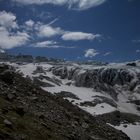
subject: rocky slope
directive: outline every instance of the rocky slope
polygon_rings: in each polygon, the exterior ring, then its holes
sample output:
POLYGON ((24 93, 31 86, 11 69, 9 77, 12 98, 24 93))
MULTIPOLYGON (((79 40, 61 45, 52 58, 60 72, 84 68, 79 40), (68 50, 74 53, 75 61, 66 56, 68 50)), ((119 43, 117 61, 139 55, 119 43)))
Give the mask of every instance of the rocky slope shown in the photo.
POLYGON ((140 130, 140 108, 140 65, 140 61, 116 64, 79 63, 56 61, 58 62, 50 61, 49 62, 39 63, 26 63, 21 62, 15 63, 7 62, 8 64, 13 66, 17 72, 19 72, 25 77, 32 81, 35 85, 48 92, 55 95, 55 97, 61 99, 65 99, 68 103, 70 102, 94 116, 98 119, 98 118, 108 124, 124 132, 128 135, 134 140, 139 140, 140 134, 137 130, 140 130), (132 135, 131 132, 135 132, 132 135))
POLYGON ((102 121, 98 119, 83 111, 66 100, 64 100, 60 97, 51 94, 43 90, 39 87, 34 85, 29 78, 24 78, 19 74, 17 72, 16 74, 14 68, 9 66, 2 64, 0 66, 0 139, 5 140, 55 140, 59 139, 64 140, 106 140, 129 140, 129 138, 123 133, 107 125, 102 121))
POLYGON ((140 62, 136 60, 136 62, 118 64, 98 65, 88 65, 72 63, 62 62, 64 63, 54 63, 50 62, 46 63, 20 63, 22 64, 8 63, 15 67, 17 71, 21 72, 26 77, 28 77, 33 80, 35 84, 39 85, 41 87, 45 90, 49 91, 52 93, 59 93, 57 95, 69 100, 80 107, 89 110, 88 106, 92 108, 93 111, 87 111, 93 114, 99 114, 106 113, 118 110, 122 112, 126 112, 135 114, 140 115, 139 109, 140 107, 140 62), (99 111, 98 113, 94 108, 100 105, 104 107, 105 112, 99 111), (111 108, 108 111, 107 108, 111 108), (65 94, 64 96, 64 92, 66 92, 65 94), (76 98, 72 97, 76 96, 76 98))

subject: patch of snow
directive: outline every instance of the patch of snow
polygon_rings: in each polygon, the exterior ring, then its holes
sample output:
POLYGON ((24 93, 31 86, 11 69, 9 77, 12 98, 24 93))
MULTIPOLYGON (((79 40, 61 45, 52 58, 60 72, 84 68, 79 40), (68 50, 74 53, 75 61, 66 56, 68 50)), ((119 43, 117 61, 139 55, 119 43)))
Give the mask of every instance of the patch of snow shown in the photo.
POLYGON ((91 88, 77 87, 70 85, 72 86, 62 85, 60 86, 53 87, 49 87, 43 88, 43 89, 52 93, 57 93, 63 91, 65 91, 70 92, 74 94, 82 100, 80 101, 92 101, 93 100, 92 96, 97 96, 95 95, 101 96, 102 94, 98 92, 93 92, 93 90, 91 88))
POLYGON ((116 110, 117 109, 113 107, 108 104, 104 103, 100 104, 98 104, 94 107, 89 107, 79 106, 80 108, 88 112, 93 115, 93 116, 107 113, 112 112, 116 110))
POLYGON ((140 124, 138 123, 135 125, 131 124, 127 124, 126 123, 127 127, 124 127, 124 124, 119 125, 121 126, 116 126, 109 124, 110 125, 115 128, 119 130, 121 130, 131 138, 131 140, 140 140, 140 124))
POLYGON ((118 106, 118 110, 122 112, 131 113, 135 114, 140 115, 140 114, 136 109, 135 105, 131 103, 128 103, 129 94, 127 93, 120 93, 118 96, 118 104, 117 102, 118 106))
POLYGON ((67 99, 75 105, 77 105, 82 109, 88 112, 93 115, 97 115, 111 112, 116 110, 117 109, 105 103, 99 104, 97 104, 97 105, 93 107, 89 106, 80 106, 80 103, 87 101, 93 101, 93 96, 106 96, 104 95, 99 92, 94 92, 91 88, 77 87, 73 86, 61 85, 63 86, 59 86, 51 87, 43 88, 43 89, 52 93, 57 93, 63 91, 71 92, 72 93, 77 96, 80 100, 68 98, 64 98, 67 99))
POLYGON ((28 64, 19 66, 19 70, 23 73, 25 77, 28 76, 32 77, 34 75, 31 73, 34 73, 32 72, 36 70, 36 65, 32 64, 34 63, 30 63, 28 64))

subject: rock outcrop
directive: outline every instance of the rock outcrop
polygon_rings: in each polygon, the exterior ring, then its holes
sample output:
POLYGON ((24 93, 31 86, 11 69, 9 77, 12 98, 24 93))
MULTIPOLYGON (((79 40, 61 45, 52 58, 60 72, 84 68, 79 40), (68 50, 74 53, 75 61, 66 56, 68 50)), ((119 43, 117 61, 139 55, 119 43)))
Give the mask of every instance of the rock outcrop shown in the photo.
POLYGON ((138 88, 140 85, 140 70, 138 71, 136 71, 132 68, 134 67, 138 68, 137 67, 129 64, 129 67, 128 64, 124 67, 114 67, 109 66, 99 67, 93 66, 93 68, 83 68, 76 66, 57 66, 52 68, 51 70, 54 75, 59 76, 62 78, 60 79, 65 79, 72 80, 75 85, 81 87, 89 87, 93 88, 98 91, 105 92, 109 93, 114 99, 118 99, 117 98, 118 93, 120 93, 120 87, 122 91, 130 91, 132 92, 138 90, 138 88))

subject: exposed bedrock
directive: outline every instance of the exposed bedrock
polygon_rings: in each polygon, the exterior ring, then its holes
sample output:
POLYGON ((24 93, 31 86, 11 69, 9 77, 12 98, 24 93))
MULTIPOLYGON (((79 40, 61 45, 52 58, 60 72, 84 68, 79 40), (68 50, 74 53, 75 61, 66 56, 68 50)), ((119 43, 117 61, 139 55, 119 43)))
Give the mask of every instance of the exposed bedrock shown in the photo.
POLYGON ((140 88, 136 88, 140 85, 140 73, 135 71, 133 71, 133 69, 124 68, 120 68, 102 67, 90 69, 84 69, 79 67, 73 66, 74 67, 62 66, 56 66, 51 69, 53 74, 57 76, 61 76, 59 77, 63 79, 73 80, 75 85, 81 87, 91 87, 97 90, 98 91, 102 91, 107 92, 111 94, 112 97, 113 95, 115 99, 117 95, 120 91, 115 87, 121 87, 122 90, 135 91, 139 89, 140 88))

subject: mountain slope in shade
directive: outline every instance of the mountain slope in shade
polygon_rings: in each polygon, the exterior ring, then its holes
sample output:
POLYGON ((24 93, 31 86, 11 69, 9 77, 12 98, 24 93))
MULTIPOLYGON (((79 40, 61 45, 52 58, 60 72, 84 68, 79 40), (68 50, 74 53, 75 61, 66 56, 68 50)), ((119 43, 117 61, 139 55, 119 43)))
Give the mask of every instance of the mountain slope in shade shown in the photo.
POLYGON ((111 64, 106 65, 102 66, 92 65, 84 65, 73 63, 69 64, 65 63, 50 63, 52 62, 44 63, 30 63, 22 64, 10 63, 15 67, 17 71, 20 71, 25 77, 29 77, 37 84, 45 90, 69 100, 69 101, 83 109, 86 110, 93 115, 103 114, 117 110, 124 112, 140 115, 139 110, 139 105, 140 99, 139 95, 140 91, 139 89, 140 85, 140 65, 139 61, 131 63, 111 64), (77 98, 73 98, 74 94, 77 98), (67 92, 64 96, 64 91, 67 92))
POLYGON ((3 64, 0 64, 0 138, 4 140, 15 140, 20 139, 29 140, 27 139, 36 140, 58 140, 56 139, 67 140, 71 139, 80 140, 115 140, 113 139, 121 140, 130 140, 125 134, 120 131, 116 130, 112 127, 97 119, 84 111, 73 105, 66 100, 64 100, 60 97, 55 96, 50 94, 50 93, 43 90, 38 86, 33 84, 29 78, 23 78, 20 74, 16 73, 14 68, 3 64))
POLYGON ((139 115, 140 96, 139 95, 140 91, 139 87, 140 87, 140 61, 131 62, 116 64, 99 64, 94 63, 80 64, 71 62, 51 61, 43 63, 27 63, 23 64, 9 63, 15 67, 17 71, 21 72, 25 77, 29 77, 35 84, 40 86, 43 89, 57 96, 67 100, 73 104, 95 116, 98 118, 99 115, 102 115, 104 122, 111 125, 120 130, 121 129, 125 133, 135 140, 139 140, 139 133, 134 129, 139 127, 140 120, 139 115), (114 121, 110 121, 110 118, 116 118, 117 123, 111 123, 114 121), (105 117, 109 112, 110 116, 115 113, 115 117, 105 117), (134 133, 129 133, 130 128, 134 133), (115 111, 119 111, 116 115, 115 111), (122 117, 123 114, 126 117, 122 117))

